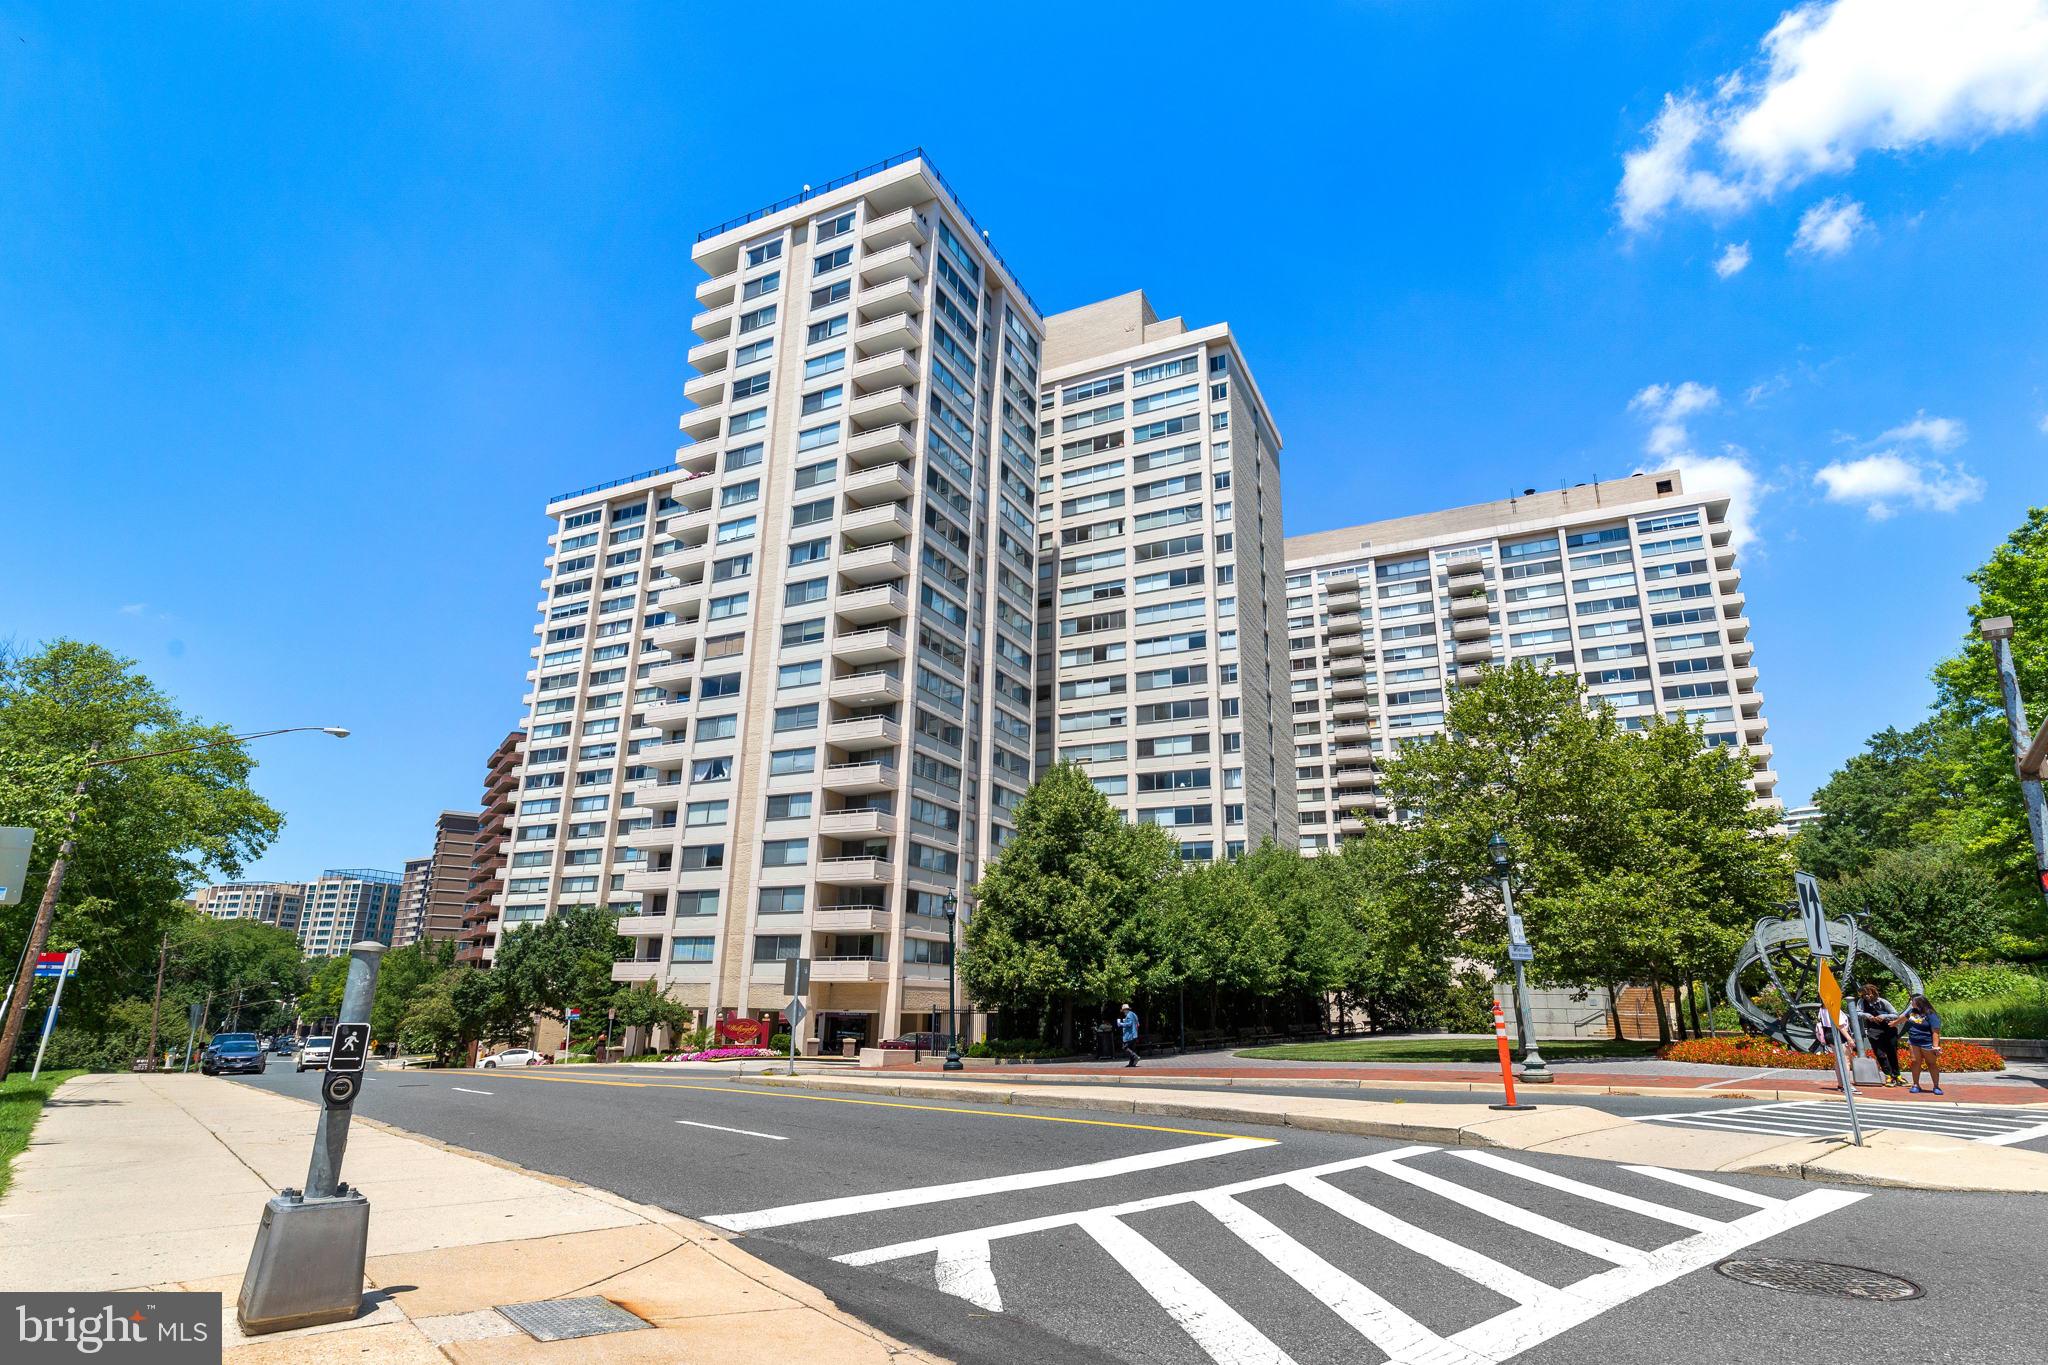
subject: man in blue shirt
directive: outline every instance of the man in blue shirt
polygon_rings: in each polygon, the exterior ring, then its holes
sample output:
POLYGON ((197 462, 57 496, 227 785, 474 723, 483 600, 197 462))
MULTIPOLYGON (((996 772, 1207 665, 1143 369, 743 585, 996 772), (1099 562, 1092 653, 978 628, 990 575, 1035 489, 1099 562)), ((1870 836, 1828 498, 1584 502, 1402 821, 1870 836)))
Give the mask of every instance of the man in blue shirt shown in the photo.
POLYGON ((1122 1005, 1118 1023, 1121 1036, 1124 1044, 1123 1052, 1128 1059, 1127 1068, 1138 1066, 1138 1055, 1134 1046, 1138 1033, 1138 1018, 1130 1004, 1127 1002, 1122 1005))

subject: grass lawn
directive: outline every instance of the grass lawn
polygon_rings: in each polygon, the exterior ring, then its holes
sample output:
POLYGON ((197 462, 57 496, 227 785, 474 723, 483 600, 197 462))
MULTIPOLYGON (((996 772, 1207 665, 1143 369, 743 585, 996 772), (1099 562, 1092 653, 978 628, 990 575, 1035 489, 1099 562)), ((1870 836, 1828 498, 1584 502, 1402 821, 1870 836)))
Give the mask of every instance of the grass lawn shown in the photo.
MULTIPOLYGON (((1497 1043, 1491 1038, 1414 1038, 1380 1040, 1366 1039, 1273 1045, 1240 1050, 1234 1055, 1251 1059, 1345 1062, 1393 1061, 1410 1062, 1489 1062, 1498 1060, 1497 1043)), ((1541 1050, 1546 1059, 1603 1057, 1632 1058, 1653 1056, 1658 1045, 1653 1041, 1572 1040, 1542 1043, 1541 1050)))
POLYGON ((63 1081, 83 1073, 73 1070, 47 1072, 31 1083, 26 1071, 12 1074, 0 1086, 0 1195, 4 1195, 11 1180, 12 1159, 26 1148, 33 1127, 48 1097, 63 1081))

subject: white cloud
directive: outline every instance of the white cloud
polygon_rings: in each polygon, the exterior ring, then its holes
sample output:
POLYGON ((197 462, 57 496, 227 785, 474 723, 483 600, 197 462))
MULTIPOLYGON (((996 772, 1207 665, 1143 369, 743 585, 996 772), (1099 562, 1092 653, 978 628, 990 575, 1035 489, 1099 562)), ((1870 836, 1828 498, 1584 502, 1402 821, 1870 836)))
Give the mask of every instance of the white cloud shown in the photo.
POLYGON ((1872 230, 1860 202, 1841 196, 1824 199, 1810 207, 1801 217, 1789 252, 1804 252, 1816 255, 1839 255, 1846 251, 1860 231, 1872 230))
POLYGON ((2044 435, 2048 435, 2048 414, 2044 414, 2038 424, 2038 428, 2044 435))
POLYGON ((1957 462, 1952 465, 1907 449, 1915 444, 1939 455, 1956 450, 1967 438, 1966 425, 1959 419, 1928 416, 1923 409, 1911 420, 1880 435, 1879 443, 1894 443, 1852 459, 1832 462, 1816 472, 1815 481, 1829 501, 1861 506, 1873 521, 1892 518, 1902 504, 1926 511, 1951 512, 1982 497, 1986 485, 1957 462))
POLYGON ((1652 384, 1639 391, 1630 401, 1629 409, 1645 416, 1652 424, 1645 443, 1645 450, 1652 455, 1667 456, 1683 450, 1690 442, 1687 418, 1719 406, 1720 396, 1716 388, 1685 380, 1677 385, 1652 384))
POLYGON ((1961 419, 1929 416, 1922 410, 1909 422, 1884 432, 1878 440, 1899 442, 1920 441, 1936 452, 1946 454, 1960 446, 1967 438, 1967 426, 1961 419))
POLYGON ((1726 493, 1730 500, 1728 515, 1732 541, 1738 549, 1755 541, 1755 510, 1771 489, 1755 472, 1744 449, 1726 444, 1718 454, 1703 454, 1693 448, 1688 419, 1719 407, 1721 400, 1717 387, 1688 380, 1674 385, 1651 384, 1634 394, 1628 408, 1649 422, 1643 449, 1656 460, 1635 472, 1677 468, 1688 491, 1726 493))
POLYGON ((1930 459, 1912 459, 1894 449, 1827 465, 1816 472, 1815 479, 1829 501, 1861 505, 1872 520, 1880 521, 1892 518, 1901 502, 1922 510, 1950 512, 1983 496, 1984 483, 1958 465, 1949 466, 1930 459))
POLYGON ((146 611, 148 603, 137 602, 121 605, 118 610, 120 614, 131 616, 140 616, 146 611))
POLYGON ((1750 264, 1751 254, 1748 241, 1737 243, 1731 243, 1726 246, 1721 254, 1715 261, 1713 267, 1717 276, 1725 280, 1741 272, 1750 264))
POLYGON ((1784 373, 1780 372, 1768 378, 1752 385, 1744 392, 1745 405, 1754 406, 1790 388, 1791 379, 1784 373))
POLYGON ((1920 147, 1969 144, 2030 128, 2048 109, 2048 0, 1816 0, 1786 12, 1761 41, 1758 57, 1746 68, 1720 78, 1710 93, 1668 94, 1643 147, 1627 155, 1616 201, 1625 226, 1639 231, 1675 206, 1721 217, 1749 207, 1816 176, 1845 173, 1868 151, 1903 153, 1920 147))

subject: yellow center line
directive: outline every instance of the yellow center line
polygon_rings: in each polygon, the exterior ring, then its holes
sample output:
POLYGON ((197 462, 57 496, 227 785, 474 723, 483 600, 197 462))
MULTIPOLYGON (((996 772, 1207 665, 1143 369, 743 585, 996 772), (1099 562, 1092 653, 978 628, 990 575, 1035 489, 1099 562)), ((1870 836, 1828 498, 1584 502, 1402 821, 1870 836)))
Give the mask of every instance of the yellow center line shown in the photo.
MULTIPOLYGON (((761 1089, 693 1083, 618 1080, 588 1077, 534 1075, 493 1067, 491 1078, 631 1088, 669 1088, 747 1096, 812 1101, 975 1116, 1007 1118, 1216 1138, 1237 1138, 1273 1144, 1279 1139, 1249 1138, 1245 1135, 1167 1126, 1024 1113, 993 1109, 975 1109, 841 1096, 794 1093, 779 1089, 761 1089)), ((481 1071, 470 1069, 459 1074, 482 1075, 481 1071)))

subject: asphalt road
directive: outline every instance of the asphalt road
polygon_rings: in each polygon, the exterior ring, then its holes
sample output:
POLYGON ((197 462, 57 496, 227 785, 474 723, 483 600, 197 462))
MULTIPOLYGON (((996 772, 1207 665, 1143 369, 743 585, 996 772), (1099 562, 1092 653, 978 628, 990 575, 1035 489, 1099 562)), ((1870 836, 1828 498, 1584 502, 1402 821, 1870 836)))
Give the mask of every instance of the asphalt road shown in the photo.
MULTIPOLYGON (((1461 1153, 1298 1130, 769 1089, 719 1077, 582 1067, 560 1071, 371 1073, 358 1111, 393 1125, 733 1228, 753 1253, 822 1288, 852 1313, 959 1362, 1506 1360, 1537 1362, 1758 1362, 1843 1356, 1861 1364, 2034 1361, 2048 1359, 2048 1292, 2039 1287, 2048 1200, 1836 1189, 1768 1179, 1718 1178, 1706 1189, 1603 1163, 1519 1154, 1461 1153), (1891 1303, 1788 1293, 1742 1284, 1711 1269, 1726 1257, 1810 1258, 1888 1271, 1924 1287, 1924 1297, 1891 1303)), ((312 1099, 318 1076, 280 1069, 237 1082, 312 1099)))

